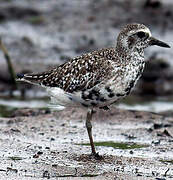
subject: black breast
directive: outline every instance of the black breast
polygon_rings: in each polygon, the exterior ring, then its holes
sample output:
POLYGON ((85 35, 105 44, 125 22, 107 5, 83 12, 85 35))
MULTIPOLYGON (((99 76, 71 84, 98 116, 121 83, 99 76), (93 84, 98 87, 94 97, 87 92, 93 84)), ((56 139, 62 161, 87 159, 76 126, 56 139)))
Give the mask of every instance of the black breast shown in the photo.
POLYGON ((131 80, 128 86, 125 90, 127 96, 130 92, 132 91, 130 90, 134 87, 135 81, 136 80, 131 80))

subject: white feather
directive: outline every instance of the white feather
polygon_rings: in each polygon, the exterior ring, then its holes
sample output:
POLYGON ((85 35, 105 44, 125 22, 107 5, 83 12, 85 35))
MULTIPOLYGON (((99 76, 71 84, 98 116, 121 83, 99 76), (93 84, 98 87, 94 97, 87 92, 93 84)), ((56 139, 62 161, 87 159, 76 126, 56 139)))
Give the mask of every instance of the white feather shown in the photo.
POLYGON ((75 94, 65 92, 65 91, 59 88, 55 87, 46 87, 46 89, 51 98, 51 106, 54 107, 57 105, 58 106, 72 107, 76 107, 80 106, 81 100, 80 95, 78 94, 75 95, 75 94))

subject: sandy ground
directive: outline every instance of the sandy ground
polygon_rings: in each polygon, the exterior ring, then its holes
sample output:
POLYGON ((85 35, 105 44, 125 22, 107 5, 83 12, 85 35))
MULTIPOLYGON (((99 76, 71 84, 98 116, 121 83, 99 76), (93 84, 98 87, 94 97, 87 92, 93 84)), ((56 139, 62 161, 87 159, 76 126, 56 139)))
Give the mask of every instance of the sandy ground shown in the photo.
POLYGON ((118 179, 128 180, 134 179, 149 180, 154 179, 161 180, 173 178, 173 148, 172 144, 173 140, 173 118, 167 117, 162 115, 146 112, 130 111, 115 109, 106 112, 100 111, 94 114, 93 123, 93 134, 95 142, 119 142, 120 144, 127 143, 132 147, 135 143, 141 147, 129 149, 117 148, 105 146, 97 146, 97 150, 102 157, 102 160, 96 160, 90 156, 90 146, 79 145, 88 142, 87 133, 85 127, 85 111, 80 109, 69 109, 57 112, 52 112, 41 110, 34 111, 30 109, 24 109, 14 113, 14 118, 0 118, 0 156, 1 160, 0 167, 0 179, 40 179, 42 178, 53 179, 118 179))

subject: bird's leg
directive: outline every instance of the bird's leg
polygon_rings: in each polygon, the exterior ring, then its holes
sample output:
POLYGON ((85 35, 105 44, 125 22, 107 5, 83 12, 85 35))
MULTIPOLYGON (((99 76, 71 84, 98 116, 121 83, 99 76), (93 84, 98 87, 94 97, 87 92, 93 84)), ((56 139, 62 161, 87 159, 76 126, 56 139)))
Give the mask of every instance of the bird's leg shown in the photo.
POLYGON ((89 109, 87 113, 86 122, 86 126, 89 138, 92 152, 93 155, 97 153, 96 152, 93 140, 92 135, 92 124, 91 123, 93 112, 92 111, 94 110, 89 109))
POLYGON ((92 133, 92 126, 91 122, 93 113, 93 110, 91 109, 89 109, 87 113, 86 122, 86 126, 90 142, 92 153, 92 154, 95 158, 100 159, 100 156, 96 152, 93 140, 92 133))

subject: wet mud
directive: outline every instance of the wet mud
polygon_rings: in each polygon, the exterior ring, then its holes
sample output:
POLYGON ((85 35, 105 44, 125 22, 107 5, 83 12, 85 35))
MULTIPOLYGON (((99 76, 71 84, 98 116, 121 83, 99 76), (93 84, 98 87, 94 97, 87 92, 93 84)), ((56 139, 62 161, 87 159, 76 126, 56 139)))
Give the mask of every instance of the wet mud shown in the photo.
POLYGON ((28 109, 19 110, 15 117, 7 118, 0 118, 0 131, 1 137, 0 156, 1 160, 0 169, 0 179, 20 178, 23 179, 30 177, 32 179, 43 178, 51 179, 55 178, 62 179, 76 179, 80 178, 85 179, 89 178, 96 179, 140 179, 148 180, 155 179, 173 179, 173 156, 172 152, 173 134, 173 118, 154 113, 135 111, 129 111, 112 108, 111 111, 105 112, 100 110, 94 114, 93 121, 93 136, 96 143, 96 149, 102 157, 100 161, 95 159, 90 155, 90 148, 85 125, 86 110, 77 109, 69 109, 57 112, 48 112, 45 110, 40 111, 28 109))

